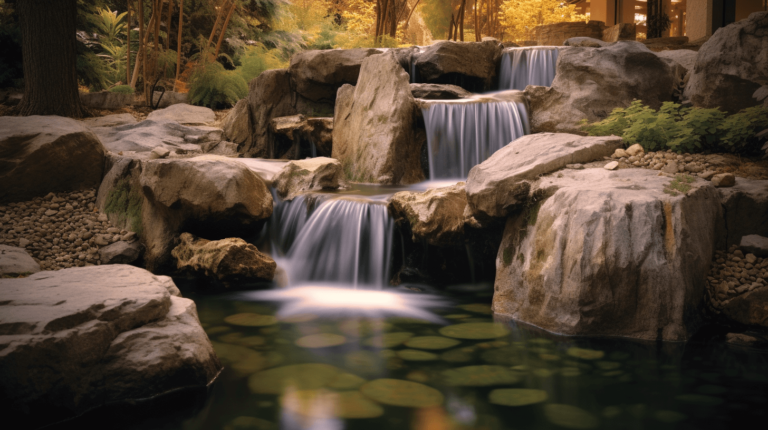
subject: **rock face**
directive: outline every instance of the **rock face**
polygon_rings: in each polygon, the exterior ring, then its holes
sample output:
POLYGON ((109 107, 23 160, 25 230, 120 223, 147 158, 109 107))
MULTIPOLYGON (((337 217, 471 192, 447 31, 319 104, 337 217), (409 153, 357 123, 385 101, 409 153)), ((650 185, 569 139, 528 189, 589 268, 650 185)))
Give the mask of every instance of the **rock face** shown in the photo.
POLYGON ((27 200, 53 192, 76 190, 93 187, 100 183, 104 168, 105 150, 98 138, 87 127, 72 119, 54 116, 6 117, 0 117, 0 197, 0 201, 16 201, 27 200))
POLYGON ((16 275, 37 273, 41 270, 40 266, 24 249, 5 245, 0 245, 0 275, 16 275))
POLYGON ((225 118, 222 123, 222 128, 226 139, 238 145, 238 148, 247 148, 252 146, 252 133, 253 127, 252 127, 250 107, 247 99, 241 99, 225 118))
POLYGON ((472 93, 456 85, 442 84, 424 84, 412 83, 410 86, 412 95, 416 98, 434 100, 449 100, 460 99, 472 96, 472 93))
POLYGON ((260 252, 254 245, 250 244, 239 238, 230 238, 214 241, 210 241, 196 237, 188 233, 183 233, 180 238, 180 244, 172 250, 172 255, 176 260, 178 269, 202 273, 209 277, 224 281, 255 278, 270 280, 274 278, 276 267, 275 261, 266 254, 260 252))
POLYGON ((389 211, 396 221, 407 220, 410 226, 413 242, 424 241, 433 246, 450 245, 463 236, 464 230, 464 212, 467 205, 467 200, 463 181, 453 186, 428 190, 420 193, 407 191, 394 194, 388 204, 389 211))
POLYGON ((614 153, 617 148, 621 147, 622 139, 614 136, 602 137, 585 137, 561 133, 541 133, 522 137, 514 141, 495 153, 485 161, 471 169, 466 184, 467 199, 472 215, 479 219, 507 216, 528 199, 531 183, 540 176, 562 168, 569 164, 581 164, 601 159, 614 153))
POLYGON ((490 90, 497 71, 497 62, 501 55, 502 46, 496 41, 468 42, 443 41, 435 43, 427 47, 416 56, 415 66, 420 82, 443 84, 457 84, 472 92, 481 92, 490 90))
POLYGON ((269 128, 273 135, 272 151, 275 157, 282 159, 301 159, 309 157, 330 156, 332 151, 333 118, 309 118, 300 114, 283 117, 273 118, 269 124, 269 128))
POLYGON ((671 180, 649 170, 629 169, 612 172, 600 168, 576 171, 568 170, 561 175, 542 177, 539 186, 552 196, 530 207, 522 216, 509 218, 497 259, 497 272, 493 305, 493 311, 560 334, 625 336, 641 339, 679 341, 689 338, 699 326, 698 313, 704 297, 706 275, 714 250, 716 223, 723 213, 717 202, 717 192, 707 181, 695 180, 689 193, 672 197, 663 192, 671 180))
POLYGON ((215 113, 211 109, 204 107, 185 104, 175 104, 166 108, 153 111, 147 116, 147 120, 164 121, 174 121, 180 124, 187 125, 206 125, 215 122, 215 113))
POLYGON ((99 127, 92 130, 100 138, 106 148, 112 152, 129 152, 144 153, 148 156, 152 150, 159 147, 174 152, 183 154, 190 153, 202 153, 204 145, 221 142, 222 138, 222 130, 214 127, 194 127, 182 125, 174 121, 157 119, 153 120, 148 119, 138 123, 112 127, 99 127))
POLYGON ((141 190, 145 199, 142 212, 143 237, 146 247, 145 260, 148 268, 152 270, 165 263, 170 255, 171 243, 181 231, 202 232, 215 236, 221 236, 256 228, 258 221, 268 218, 272 212, 273 201, 271 195, 263 181, 243 164, 228 158, 207 155, 190 159, 166 160, 154 160, 145 163, 140 179, 141 190))
POLYGON ((423 180, 423 173, 420 166, 421 146, 415 144, 413 127, 415 105, 408 81, 408 75, 397 62, 392 52, 370 57, 363 61, 357 86, 346 85, 339 89, 334 117, 333 146, 332 156, 342 162, 348 180, 387 184, 401 184, 414 183, 423 180))
POLYGON ((725 227, 718 241, 718 248, 722 249, 739 244, 743 236, 755 234, 768 237, 768 180, 751 180, 740 177, 734 187, 718 189, 720 200, 725 212, 725 227))
POLYGON ((655 53, 660 57, 669 59, 675 62, 684 68, 688 72, 693 72, 695 64, 698 53, 696 51, 685 49, 677 49, 675 50, 668 50, 655 53))
POLYGON ((368 57, 381 53, 381 50, 373 49, 334 49, 332 50, 313 50, 303 51, 291 56, 291 61, 289 69, 291 80, 297 93, 312 101, 330 103, 334 103, 338 88, 345 84, 356 85, 362 62, 368 57))
POLYGON ((345 186, 344 173, 341 163, 337 160, 324 157, 311 158, 311 159, 291 161, 285 166, 275 178, 273 184, 279 196, 286 200, 291 200, 296 196, 304 192, 311 190, 332 190, 345 186))
POLYGON ((745 19, 721 28, 699 49, 694 71, 685 89, 684 96, 695 106, 709 108, 719 107, 724 110, 733 113, 745 108, 761 104, 753 95, 761 88, 768 86, 768 12, 755 12, 745 19))
POLYGON ((111 265, 68 269, 55 272, 42 272, 23 279, 3 280, 0 290, 0 328, 0 398, 8 408, 6 419, 36 427, 79 414, 106 403, 125 402, 152 397, 177 389, 208 385, 222 368, 198 319, 194 302, 181 297, 172 280, 131 266, 111 265))
POLYGON ((531 126, 533 132, 580 132, 579 122, 585 118, 591 122, 603 119, 615 108, 628 106, 635 98, 654 108, 659 108, 662 102, 671 100, 683 70, 672 60, 660 58, 639 42, 622 41, 599 48, 573 47, 559 51, 556 75, 551 87, 527 87, 525 93, 529 100, 531 111, 531 126))
POLYGON ((738 296, 734 298, 723 307, 722 311, 723 315, 733 321, 750 326, 758 326, 764 328, 768 328, 768 287, 761 287, 738 296))
POLYGON ((768 237, 765 237, 757 235, 749 235, 741 238, 739 246, 744 252, 751 253, 758 257, 762 257, 764 258, 768 257, 768 237))

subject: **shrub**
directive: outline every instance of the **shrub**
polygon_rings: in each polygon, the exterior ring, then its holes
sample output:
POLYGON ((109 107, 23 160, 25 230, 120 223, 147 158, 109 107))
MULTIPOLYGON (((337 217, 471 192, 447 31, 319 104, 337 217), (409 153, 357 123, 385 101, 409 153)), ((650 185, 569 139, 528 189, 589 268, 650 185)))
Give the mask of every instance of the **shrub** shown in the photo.
POLYGON ((669 149, 676 152, 687 152, 691 153, 704 151, 754 153, 760 149, 755 134, 768 126, 768 108, 760 106, 749 108, 730 116, 716 108, 712 109, 685 107, 672 102, 665 102, 658 111, 644 105, 639 100, 635 100, 626 108, 617 108, 604 120, 591 124, 583 122, 582 128, 590 135, 595 136, 614 135, 621 136, 628 145, 639 143, 646 150, 658 150, 669 149))
POLYGON ((276 49, 268 50, 261 44, 256 46, 249 46, 244 49, 239 59, 241 64, 237 69, 238 73, 242 76, 246 83, 249 82, 264 71, 274 69, 284 68, 288 66, 287 62, 282 60, 279 56, 276 49))
POLYGON ((206 106, 214 108, 231 105, 234 105, 237 101, 246 96, 248 92, 248 88, 245 80, 237 70, 227 71, 223 65, 215 61, 207 61, 198 66, 192 74, 189 82, 190 88, 188 96, 191 104, 206 106))

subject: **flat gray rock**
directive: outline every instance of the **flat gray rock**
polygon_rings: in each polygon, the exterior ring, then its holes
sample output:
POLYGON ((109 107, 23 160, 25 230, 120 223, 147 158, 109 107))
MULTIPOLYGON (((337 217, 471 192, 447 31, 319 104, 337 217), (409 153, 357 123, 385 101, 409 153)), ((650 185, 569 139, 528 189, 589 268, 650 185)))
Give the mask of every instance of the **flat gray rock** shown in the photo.
POLYGON ((100 258, 101 264, 129 264, 135 262, 139 257, 142 251, 142 247, 139 241, 127 242, 121 240, 99 249, 100 258))
POLYGON ((190 104, 178 103, 162 109, 156 110, 150 113, 147 118, 149 120, 165 120, 174 121, 180 124, 189 125, 206 125, 215 122, 215 114, 213 110, 205 107, 189 105, 190 104))
POLYGON ((741 238, 741 241, 739 245, 741 249, 744 253, 751 253, 758 257, 768 257, 768 237, 765 237, 757 235, 749 235, 741 238))
POLYGON ((149 119, 136 123, 113 127, 98 127, 92 129, 107 149, 112 152, 127 152, 148 153, 157 147, 161 147, 177 153, 202 153, 202 145, 213 142, 217 143, 222 140, 222 130, 214 127, 195 127, 182 125, 174 121, 166 120, 154 120, 149 119))
POLYGON ((236 161, 245 165, 250 170, 258 175, 266 184, 271 185, 276 176, 281 172, 288 162, 285 160, 276 160, 257 158, 238 158, 236 161))
POLYGON ((128 113, 124 113, 122 114, 115 114, 98 117, 87 118, 80 121, 89 128, 104 127, 111 127, 129 124, 133 124, 137 123, 136 117, 128 113))
POLYGON ((0 245, 0 275, 9 275, 30 274, 39 272, 41 269, 39 265, 23 248, 13 247, 5 245, 0 245))

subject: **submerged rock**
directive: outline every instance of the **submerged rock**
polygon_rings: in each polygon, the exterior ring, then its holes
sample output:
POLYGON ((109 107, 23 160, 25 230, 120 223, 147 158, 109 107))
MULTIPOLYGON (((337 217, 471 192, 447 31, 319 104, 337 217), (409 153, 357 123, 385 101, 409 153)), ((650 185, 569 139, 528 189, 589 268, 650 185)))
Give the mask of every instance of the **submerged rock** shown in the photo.
POLYGON ((200 106, 196 106, 181 103, 179 104, 174 104, 168 107, 151 112, 147 117, 147 120, 162 121, 173 121, 185 125, 207 125, 212 123, 216 120, 214 111, 209 108, 200 106))
POLYGON ((291 200, 296 196, 304 192, 311 190, 332 190, 337 189, 346 185, 343 171, 341 163, 337 160, 330 158, 320 157, 310 159, 290 161, 280 172, 275 178, 273 184, 280 197, 286 200, 291 200))
POLYGON ((20 275, 36 273, 41 270, 40 265, 27 253, 25 249, 21 248, 4 245, 0 245, 0 275, 20 275))
POLYGON ((448 187, 433 189, 423 192, 413 192, 409 191, 399 192, 393 195, 388 204, 389 213, 396 219, 396 223, 406 219, 410 226, 413 242, 424 241, 431 245, 450 245, 462 238, 464 231, 464 213, 467 203, 464 182, 459 182, 458 184, 448 187))
POLYGON ((258 250, 254 245, 250 244, 239 238, 230 238, 212 241, 196 237, 188 233, 183 233, 180 238, 181 243, 172 250, 172 255, 176 260, 178 269, 202 273, 206 276, 215 278, 221 281, 229 281, 256 278, 270 280, 274 278, 276 263, 272 258, 258 250))
POLYGON ((559 334, 627 336, 640 339, 680 341, 688 339, 699 326, 699 310, 704 296, 706 276, 714 251, 717 224, 724 214, 717 198, 717 190, 706 181, 696 180, 688 184, 690 188, 687 192, 673 196, 664 193, 671 180, 652 171, 631 168, 613 172, 602 169, 578 170, 541 178, 536 187, 551 196, 532 205, 520 216, 509 218, 496 261, 497 269, 493 311, 559 334))
POLYGON ((135 401, 190 387, 205 387, 215 378, 221 367, 209 340, 199 322, 194 302, 181 297, 172 280, 132 266, 107 265, 38 273, 23 279, 4 280, 0 293, 0 326, 3 334, 0 338, 0 400, 8 407, 5 418, 10 422, 25 423, 31 427, 41 426, 74 416, 105 404, 135 401))

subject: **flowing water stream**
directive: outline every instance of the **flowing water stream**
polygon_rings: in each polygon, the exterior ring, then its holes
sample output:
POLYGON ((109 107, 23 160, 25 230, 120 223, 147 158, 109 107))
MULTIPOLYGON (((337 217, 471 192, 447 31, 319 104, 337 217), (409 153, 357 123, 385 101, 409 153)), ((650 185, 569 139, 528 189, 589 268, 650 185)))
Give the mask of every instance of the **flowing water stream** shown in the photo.
POLYGON ((504 90, 524 90, 527 85, 551 86, 556 73, 557 58, 561 47, 549 46, 537 46, 533 47, 507 48, 503 51, 499 83, 499 89, 504 90))

